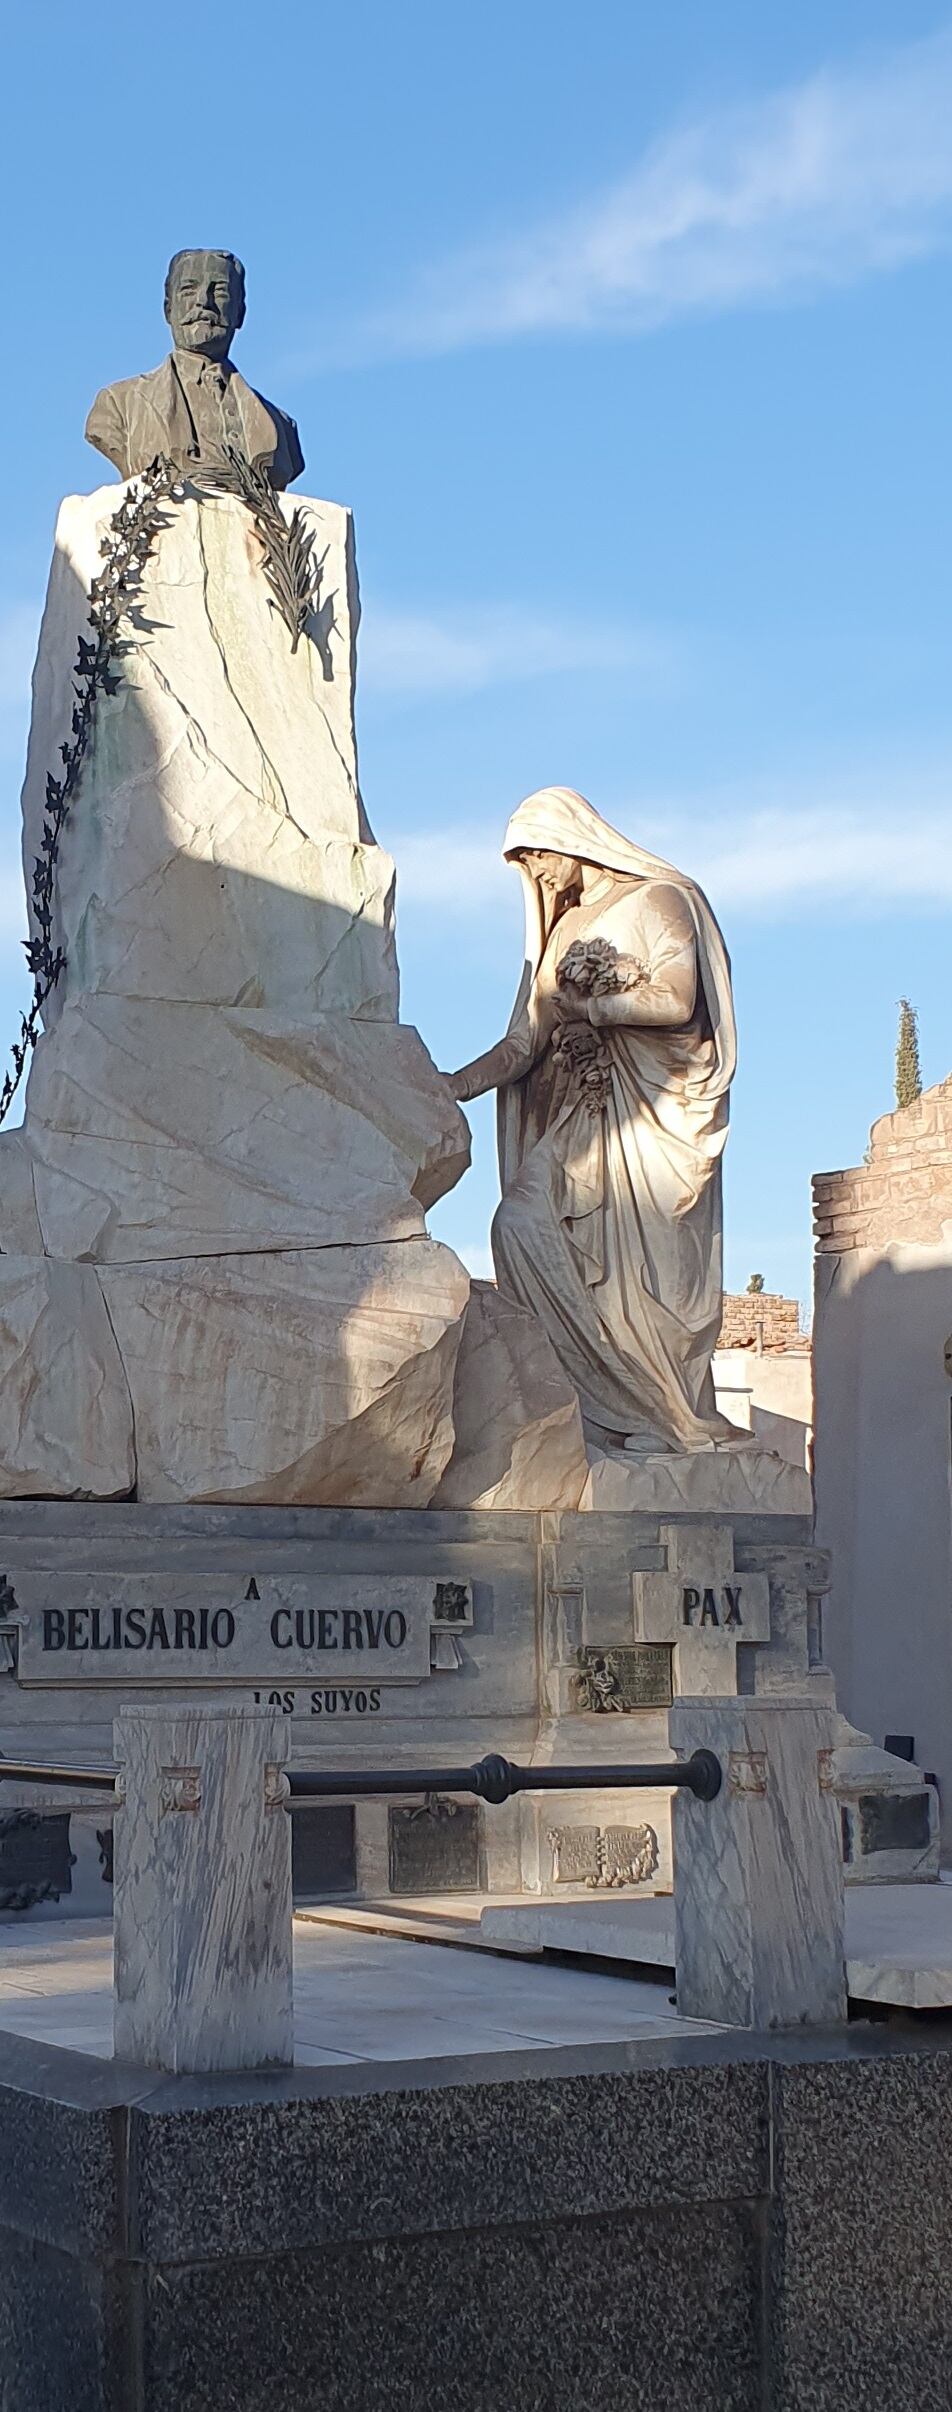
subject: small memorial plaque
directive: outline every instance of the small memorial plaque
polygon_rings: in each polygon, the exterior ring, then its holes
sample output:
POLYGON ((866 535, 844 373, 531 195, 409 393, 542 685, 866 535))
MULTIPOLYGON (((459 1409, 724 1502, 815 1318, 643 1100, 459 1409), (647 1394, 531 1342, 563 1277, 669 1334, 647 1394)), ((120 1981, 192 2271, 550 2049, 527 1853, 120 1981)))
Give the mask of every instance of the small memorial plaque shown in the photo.
POLYGON ((0 1816, 0 1910, 24 1910, 46 1900, 58 1900, 71 1891, 71 1872, 75 1856, 70 1848, 70 1819, 68 1814, 44 1814, 19 1807, 0 1816))
POLYGON ((589 1644, 581 1647, 577 1653, 580 1672, 576 1679, 578 1707, 597 1713, 627 1713, 640 1708, 669 1706, 672 1702, 672 1649, 668 1644, 637 1643, 601 1649, 589 1644))
POLYGON ((642 1883, 655 1873, 658 1863, 657 1833, 648 1823, 642 1823, 631 1827, 609 1826, 604 1829, 602 1848, 602 1882, 607 1887, 622 1887, 642 1883))
POLYGON ((548 1830, 548 1840, 552 1858, 553 1881, 560 1884, 598 1884, 600 1868, 600 1828, 591 1824, 548 1830))
POLYGON ((423 1805, 392 1807, 389 1812, 389 1850, 391 1892, 420 1894, 476 1889, 479 1882, 479 1812, 477 1807, 432 1795, 423 1805))
POLYGON ((621 1889, 645 1883, 658 1867, 658 1845, 656 1832, 647 1822, 630 1827, 585 1825, 549 1829, 547 1838, 551 1854, 553 1882, 558 1885, 583 1885, 590 1889, 621 1889))
POLYGON ((292 1894, 295 1905, 314 1903, 336 1895, 356 1892, 356 1824, 353 1804, 334 1802, 308 1806, 306 1810, 292 1818, 292 1894))
POLYGON ((857 1803, 862 1851, 864 1855, 882 1851, 926 1851, 931 1839, 929 1795, 924 1791, 894 1796, 872 1793, 860 1796, 857 1803))

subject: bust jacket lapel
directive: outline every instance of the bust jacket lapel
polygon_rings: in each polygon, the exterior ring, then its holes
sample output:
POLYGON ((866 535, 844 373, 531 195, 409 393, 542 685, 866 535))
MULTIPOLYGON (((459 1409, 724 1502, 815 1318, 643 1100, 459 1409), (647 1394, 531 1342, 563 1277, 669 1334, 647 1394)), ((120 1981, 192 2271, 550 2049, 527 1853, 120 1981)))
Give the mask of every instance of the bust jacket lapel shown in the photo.
POLYGON ((237 399, 245 437, 246 456, 253 463, 273 463, 278 449, 280 432, 274 418, 261 397, 244 380, 236 370, 232 373, 232 391, 237 399))
POLYGON ((176 459, 186 460, 193 433, 190 417, 184 402, 179 381, 174 372, 172 358, 170 354, 156 370, 137 380, 133 405, 137 422, 136 434, 142 437, 136 448, 151 458, 171 451, 176 459))

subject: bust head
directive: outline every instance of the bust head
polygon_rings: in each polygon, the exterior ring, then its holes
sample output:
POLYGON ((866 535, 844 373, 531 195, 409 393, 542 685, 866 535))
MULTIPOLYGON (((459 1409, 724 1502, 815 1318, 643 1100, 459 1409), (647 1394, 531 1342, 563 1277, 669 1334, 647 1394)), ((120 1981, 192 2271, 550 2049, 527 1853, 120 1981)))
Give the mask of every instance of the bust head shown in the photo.
POLYGON ((177 350, 197 353, 212 361, 227 358, 233 336, 245 320, 245 274, 241 262, 229 252, 220 250, 187 250, 178 252, 170 262, 165 285, 165 312, 177 350))

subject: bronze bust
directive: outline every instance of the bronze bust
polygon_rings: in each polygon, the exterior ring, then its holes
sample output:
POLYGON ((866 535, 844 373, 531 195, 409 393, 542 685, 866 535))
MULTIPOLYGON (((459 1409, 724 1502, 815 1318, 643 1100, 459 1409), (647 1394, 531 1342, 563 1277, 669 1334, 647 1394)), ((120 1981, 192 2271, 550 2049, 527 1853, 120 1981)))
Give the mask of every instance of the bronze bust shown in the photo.
POLYGON ((230 360, 230 345, 245 317, 245 277, 242 263, 228 251, 186 251, 176 253, 170 264, 165 286, 165 314, 172 331, 174 349, 157 370, 106 387, 96 398, 86 422, 86 438, 113 463, 124 479, 143 471, 162 453, 196 483, 230 484, 229 455, 235 450, 267 476, 273 488, 284 489, 301 474, 304 463, 295 422, 248 385, 230 360))

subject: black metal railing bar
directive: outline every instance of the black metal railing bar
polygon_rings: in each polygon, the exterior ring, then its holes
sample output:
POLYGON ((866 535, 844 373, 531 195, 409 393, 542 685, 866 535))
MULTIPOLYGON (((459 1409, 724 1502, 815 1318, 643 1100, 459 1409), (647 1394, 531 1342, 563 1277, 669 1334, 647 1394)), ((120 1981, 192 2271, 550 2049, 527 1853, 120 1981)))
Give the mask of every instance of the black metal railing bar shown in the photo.
MULTIPOLYGON (((493 1752, 469 1767, 313 1770, 287 1769, 291 1811, 331 1796, 341 1798, 406 1794, 469 1793, 491 1805, 499 1805, 521 1792, 558 1792, 575 1790, 686 1789, 703 1802, 715 1799, 722 1786, 722 1770, 715 1753, 698 1748, 688 1760, 645 1763, 527 1767, 493 1752)), ((0 1759, 0 1781, 110 1792, 115 1791, 115 1770, 72 1768, 0 1759)))
POLYGON ((89 1789, 106 1792, 115 1790, 116 1770, 75 1768, 27 1762, 19 1763, 0 1758, 0 1780, 57 1787, 66 1786, 89 1789))
POLYGON ((671 1761, 636 1765, 524 1766, 493 1753, 468 1768, 365 1770, 288 1770, 292 1808, 332 1794, 361 1796, 386 1793, 469 1793, 495 1806, 522 1792, 583 1790, 684 1788, 705 1801, 716 1797, 722 1782, 720 1763, 712 1752, 698 1749, 687 1762, 671 1761))

